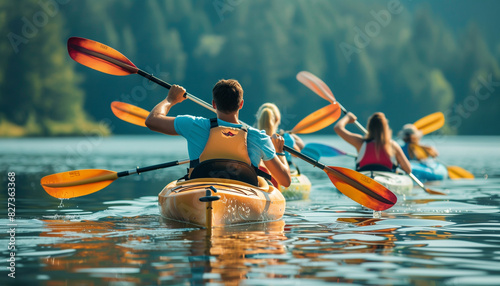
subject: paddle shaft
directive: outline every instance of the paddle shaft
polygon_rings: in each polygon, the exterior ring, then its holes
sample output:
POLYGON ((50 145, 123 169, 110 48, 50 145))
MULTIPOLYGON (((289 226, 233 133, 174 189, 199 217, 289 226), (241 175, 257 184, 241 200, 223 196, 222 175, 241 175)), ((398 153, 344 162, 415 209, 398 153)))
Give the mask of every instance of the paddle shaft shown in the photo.
MULTIPOLYGON (((368 132, 364 127, 364 126, 361 125, 357 119, 354 123, 355 123, 355 124, 358 128, 360 130, 365 134, 369 133, 368 132)), ((343 113, 346 114, 347 114, 347 110, 337 101, 337 103, 340 107, 343 113)))
POLYGON ((191 161, 187 159, 185 160, 181 160, 163 163, 155 165, 143 167, 137 167, 136 169, 132 169, 127 171, 118 172, 117 175, 118 178, 134 174, 138 174, 159 169, 171 167, 173 166, 185 164, 190 162, 191 161))
POLYGON ((283 148, 284 150, 301 159, 312 165, 321 169, 325 169, 326 165, 325 165, 310 157, 290 147, 285 145, 283 148))
MULTIPOLYGON (((138 68, 137 73, 138 74, 168 89, 172 86, 168 83, 138 68)), ((206 108, 211 111, 216 112, 214 108, 209 104, 205 102, 197 97, 191 94, 186 92, 184 96, 193 101, 206 108)))

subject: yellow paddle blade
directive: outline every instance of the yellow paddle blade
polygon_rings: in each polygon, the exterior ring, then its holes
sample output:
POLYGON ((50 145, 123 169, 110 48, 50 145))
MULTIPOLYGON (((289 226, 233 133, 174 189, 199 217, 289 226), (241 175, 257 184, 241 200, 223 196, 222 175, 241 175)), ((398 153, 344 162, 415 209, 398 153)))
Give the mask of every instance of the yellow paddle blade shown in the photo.
POLYGON ((118 51, 101 43, 88 39, 77 37, 72 37, 68 39, 67 46, 70 57, 77 62, 90 68, 109 74, 122 76, 137 73, 138 69, 131 61, 118 51))
POLYGON ((84 169, 82 170, 76 170, 59 173, 46 176, 41 179, 41 184, 42 186, 48 194, 54 197, 62 199, 72 198, 90 194, 100 190, 107 186, 118 178, 117 172, 98 169, 84 169))
POLYGON ((373 210, 380 211, 390 208, 397 202, 397 196, 388 189, 372 179, 358 172, 347 168, 329 166, 323 169, 327 174, 332 182, 337 188, 341 192, 356 202, 364 206, 373 210))
POLYGON ((424 147, 416 144, 410 143, 409 148, 412 151, 413 155, 414 158, 410 158, 412 159, 423 160, 429 157, 428 153, 424 147))
POLYGON ((323 81, 313 74, 309 72, 305 71, 300 71, 296 76, 297 80, 306 86, 321 97, 328 101, 332 103, 336 101, 334 96, 331 90, 330 89, 323 81))
POLYGON ((418 120, 414 123, 415 127, 421 131, 423 135, 425 135, 435 131, 439 129, 443 126, 445 122, 445 118, 443 113, 441 112, 438 112, 431 114, 422 118, 418 120))
POLYGON ((111 108, 114 115, 123 120, 130 123, 140 126, 146 127, 145 121, 149 114, 149 111, 143 109, 139 107, 127 103, 115 101, 111 103, 111 108))
POLYGON ((466 170, 460 167, 456 166, 447 166, 448 174, 450 179, 473 179, 475 178, 473 174, 466 170))
POLYGON ((315 132, 320 130, 332 124, 339 118, 341 114, 341 110, 338 104, 334 103, 324 107, 312 113, 300 121, 291 131, 293 133, 306 134, 315 132))

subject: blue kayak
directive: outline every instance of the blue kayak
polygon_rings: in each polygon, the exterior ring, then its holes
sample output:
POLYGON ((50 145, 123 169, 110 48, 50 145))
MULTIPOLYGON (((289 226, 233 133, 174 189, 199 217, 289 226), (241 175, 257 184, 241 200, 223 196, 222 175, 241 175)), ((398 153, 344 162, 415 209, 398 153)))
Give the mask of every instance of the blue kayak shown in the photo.
POLYGON ((445 165, 430 159, 421 162, 419 161, 410 161, 411 163, 412 172, 419 180, 423 182, 428 181, 443 180, 448 178, 448 171, 445 165))

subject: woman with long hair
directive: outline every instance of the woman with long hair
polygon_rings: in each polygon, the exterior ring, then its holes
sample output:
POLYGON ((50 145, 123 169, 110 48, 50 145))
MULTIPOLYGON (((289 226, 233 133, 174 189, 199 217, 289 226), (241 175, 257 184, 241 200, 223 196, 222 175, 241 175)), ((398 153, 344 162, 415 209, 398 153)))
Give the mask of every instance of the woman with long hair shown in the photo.
POLYGON ((392 131, 389 126, 388 121, 383 113, 379 112, 374 113, 368 120, 367 129, 368 133, 364 136, 350 132, 345 127, 347 124, 354 123, 357 119, 354 114, 348 112, 345 116, 338 121, 334 128, 336 133, 347 142, 356 148, 358 155, 356 162, 356 169, 359 171, 367 170, 394 171, 397 165, 407 173, 411 173, 411 166, 402 149, 396 142, 392 140, 392 131))
MULTIPOLYGON (((281 114, 278 107, 272 103, 263 103, 259 108, 256 114, 256 118, 257 120, 256 125, 257 129, 265 131, 267 135, 271 136, 277 133, 283 136, 285 141, 285 145, 292 147, 299 151, 304 147, 304 143, 297 135, 288 133, 278 129, 281 122, 281 114)), ((288 152, 285 152, 285 155, 288 162, 291 163, 292 157, 288 152)))

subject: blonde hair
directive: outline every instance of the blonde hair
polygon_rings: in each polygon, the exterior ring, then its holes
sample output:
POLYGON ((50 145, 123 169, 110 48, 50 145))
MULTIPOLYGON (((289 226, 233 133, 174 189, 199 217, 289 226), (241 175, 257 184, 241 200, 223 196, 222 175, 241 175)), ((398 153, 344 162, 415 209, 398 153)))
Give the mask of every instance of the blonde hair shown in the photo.
POLYGON ((281 116, 280 112, 278 108, 275 104, 271 103, 263 103, 259 108, 256 115, 257 121, 257 128, 266 132, 270 136, 275 133, 276 133, 281 120, 281 116))
POLYGON ((390 156, 394 155, 394 151, 391 145, 392 143, 392 131, 389 126, 388 121, 383 113, 379 112, 375 112, 368 120, 367 129, 368 132, 365 138, 367 140, 373 140, 377 151, 376 156, 378 159, 381 148, 384 148, 390 156))

